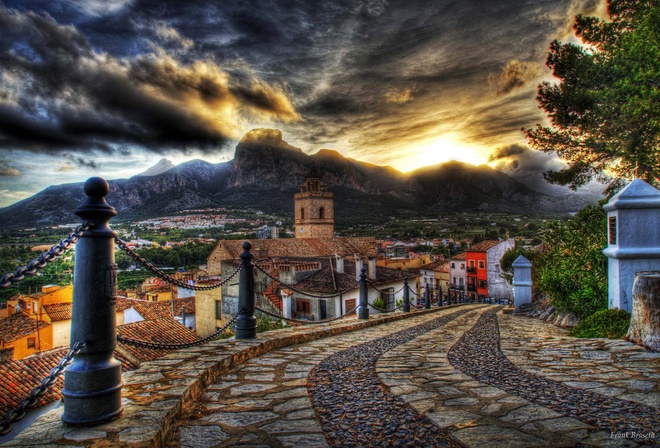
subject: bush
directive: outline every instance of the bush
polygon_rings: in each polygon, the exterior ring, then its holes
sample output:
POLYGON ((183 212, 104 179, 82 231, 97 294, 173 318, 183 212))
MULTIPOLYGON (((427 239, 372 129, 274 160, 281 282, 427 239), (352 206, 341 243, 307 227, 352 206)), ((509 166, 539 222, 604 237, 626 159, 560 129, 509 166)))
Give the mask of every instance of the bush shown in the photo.
POLYGON ((584 338, 601 338, 622 339, 626 334, 629 327, 631 315, 627 311, 619 309, 607 309, 599 311, 584 319, 575 327, 569 332, 570 336, 584 338))
POLYGON ((384 300, 381 298, 383 297, 379 297, 375 299, 374 298, 373 305, 375 308, 384 309, 385 305, 384 300))
POLYGON ((545 250, 538 260, 538 271, 537 280, 540 290, 550 296, 552 305, 560 311, 573 313, 581 319, 607 308, 607 259, 601 251, 607 246, 606 231, 606 214, 600 206, 588 206, 582 210, 573 218, 564 222, 551 223, 544 237, 545 250))

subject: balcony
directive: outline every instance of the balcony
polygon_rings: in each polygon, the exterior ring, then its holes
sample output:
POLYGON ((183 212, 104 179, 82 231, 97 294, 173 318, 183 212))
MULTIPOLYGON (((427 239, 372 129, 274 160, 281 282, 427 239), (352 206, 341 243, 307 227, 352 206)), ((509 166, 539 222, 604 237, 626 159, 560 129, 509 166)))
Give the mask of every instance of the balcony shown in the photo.
POLYGON ((476 274, 477 272, 477 268, 473 266, 471 267, 467 267, 466 271, 467 271, 468 274, 476 274))
POLYGON ((462 285, 450 284, 449 289, 451 290, 455 290, 462 291, 465 289, 465 285, 462 285))
POLYGON ((477 290, 477 289, 476 285, 468 285, 467 287, 467 291, 474 292, 478 291, 477 290))

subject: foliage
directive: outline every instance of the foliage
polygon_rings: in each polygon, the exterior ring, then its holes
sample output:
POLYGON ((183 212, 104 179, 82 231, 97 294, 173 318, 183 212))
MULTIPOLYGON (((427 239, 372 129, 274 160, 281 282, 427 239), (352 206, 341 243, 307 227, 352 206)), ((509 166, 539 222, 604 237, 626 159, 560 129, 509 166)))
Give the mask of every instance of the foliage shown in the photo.
POLYGON ((396 299, 395 304, 396 308, 401 308, 403 304, 403 298, 399 299, 396 299))
POLYGON ((523 129, 532 148, 555 153, 569 164, 568 168, 555 172, 546 173, 546 178, 552 182, 570 186, 574 189, 587 183, 593 178, 603 181, 612 180, 608 188, 609 193, 619 189, 631 174, 660 186, 660 4, 656 1, 610 0, 608 6, 609 21, 602 21, 594 17, 576 16, 574 31, 585 45, 563 44, 557 41, 551 43, 547 64, 554 76, 560 80, 559 84, 541 83, 537 100, 550 119, 552 127, 538 126, 534 129, 523 129))
POLYGON ((521 255, 528 259, 532 264, 532 279, 536 278, 536 272, 538 268, 536 261, 538 257, 538 253, 531 250, 520 247, 516 247, 509 249, 505 252, 500 260, 500 268, 502 272, 500 276, 506 280, 510 284, 512 283, 514 270, 512 264, 521 255))
POLYGON ((581 319, 607 307, 607 260, 601 251, 607 246, 606 235, 606 214, 599 206, 588 206, 582 210, 573 218, 567 221, 551 223, 544 237, 545 250, 538 259, 537 281, 540 290, 550 296, 552 305, 561 311, 572 312, 581 319))
POLYGON ((588 317, 580 321, 578 325, 571 330, 570 336, 584 338, 604 338, 619 339, 624 337, 627 333, 629 327, 631 316, 627 311, 619 309, 607 309, 599 311, 588 317))
POLYGON ((278 329, 284 328, 284 321, 281 319, 273 319, 268 316, 262 315, 257 316, 256 329, 257 334, 258 333, 278 329))
MULTIPOLYGON (((164 267, 164 266, 176 268, 181 267, 188 269, 193 269, 202 264, 206 264, 206 260, 216 245, 212 243, 189 242, 182 245, 170 248, 150 247, 146 247, 138 250, 139 254, 148 261, 157 266, 164 267)), ((135 263, 128 255, 123 252, 116 252, 115 260, 118 265, 119 269, 126 269, 135 263)))
POLYGON ((373 305, 375 308, 384 309, 385 307, 385 303, 382 297, 381 298, 380 296, 373 300, 373 305))

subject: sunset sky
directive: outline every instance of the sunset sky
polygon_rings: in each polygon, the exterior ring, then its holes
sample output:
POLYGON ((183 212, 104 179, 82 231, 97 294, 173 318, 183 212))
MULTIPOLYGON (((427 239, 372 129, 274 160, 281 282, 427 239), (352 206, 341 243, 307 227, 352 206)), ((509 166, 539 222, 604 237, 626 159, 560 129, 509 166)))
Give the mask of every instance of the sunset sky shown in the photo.
POLYGON ((561 166, 555 157, 529 150, 520 129, 546 120, 535 99, 538 82, 551 78, 545 62, 550 40, 571 41, 573 17, 579 13, 604 16, 605 0, 294 0, 170 1, 124 0, 0 1, 0 206, 6 206, 53 184, 82 181, 95 174, 111 179, 139 174, 164 156, 177 163, 197 157, 214 163, 231 159, 238 139, 253 127, 280 128, 285 140, 311 154, 322 148, 336 149, 345 156, 406 171, 454 159, 516 172, 540 172, 561 166))

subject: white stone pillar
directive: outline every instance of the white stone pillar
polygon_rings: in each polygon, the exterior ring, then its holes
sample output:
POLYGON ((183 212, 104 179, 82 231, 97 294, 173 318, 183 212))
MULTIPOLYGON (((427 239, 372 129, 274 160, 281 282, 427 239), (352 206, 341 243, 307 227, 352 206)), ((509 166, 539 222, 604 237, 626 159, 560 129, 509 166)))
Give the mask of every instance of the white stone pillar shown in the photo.
POLYGON ((532 284, 531 273, 532 263, 524 256, 520 255, 513 263, 514 273, 513 281, 514 307, 516 308, 523 304, 532 303, 532 284))
POLYGON ((292 317, 292 309, 293 305, 292 294, 286 293, 282 290, 282 297, 283 313, 285 318, 291 319, 292 317))
POLYGON ((608 257, 608 298, 609 308, 620 308, 632 313, 633 299, 632 291, 636 272, 656 270, 660 270, 660 191, 640 179, 635 179, 616 195, 603 207, 607 214, 608 247, 602 252, 608 257))

